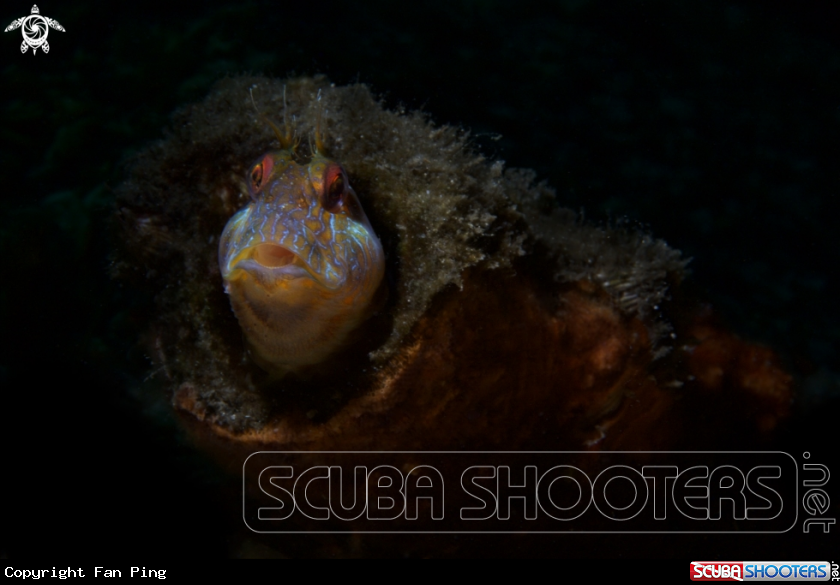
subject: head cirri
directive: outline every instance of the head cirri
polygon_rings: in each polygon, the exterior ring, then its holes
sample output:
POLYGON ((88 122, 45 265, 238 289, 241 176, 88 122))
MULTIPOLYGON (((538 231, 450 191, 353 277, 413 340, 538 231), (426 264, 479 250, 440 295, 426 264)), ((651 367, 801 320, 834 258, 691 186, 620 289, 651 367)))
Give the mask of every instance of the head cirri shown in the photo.
POLYGON ((219 263, 224 285, 255 362, 270 373, 283 374, 322 362, 342 346, 348 334, 368 317, 371 303, 384 275, 384 254, 379 240, 373 231, 342 166, 324 155, 319 135, 311 158, 301 161, 291 143, 288 128, 284 137, 274 128, 283 149, 267 152, 253 164, 246 176, 251 202, 231 217, 223 231, 219 247, 219 263))

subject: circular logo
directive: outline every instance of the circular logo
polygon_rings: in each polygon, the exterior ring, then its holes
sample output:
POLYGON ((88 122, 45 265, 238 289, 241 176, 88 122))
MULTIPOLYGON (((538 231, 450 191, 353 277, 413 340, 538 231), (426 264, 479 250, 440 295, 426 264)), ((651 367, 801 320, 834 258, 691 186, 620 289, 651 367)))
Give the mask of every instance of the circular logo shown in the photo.
POLYGON ((37 48, 45 42, 48 34, 48 26, 45 18, 39 15, 34 14, 25 18, 22 27, 22 32, 24 40, 30 47, 37 48))

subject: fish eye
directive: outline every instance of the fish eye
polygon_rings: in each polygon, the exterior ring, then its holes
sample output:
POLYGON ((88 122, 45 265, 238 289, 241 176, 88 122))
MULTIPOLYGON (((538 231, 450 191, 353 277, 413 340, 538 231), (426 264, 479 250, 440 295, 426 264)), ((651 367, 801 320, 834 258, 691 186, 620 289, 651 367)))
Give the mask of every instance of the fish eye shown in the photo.
POLYGON ((346 181, 343 173, 339 167, 333 167, 328 173, 323 206, 328 210, 334 209, 340 204, 344 196, 346 189, 346 181))
POLYGON ((274 167, 274 160, 270 154, 267 154, 252 168, 249 175, 251 183, 250 186, 252 192, 256 192, 263 187, 265 183, 269 178, 274 167))
POLYGON ((250 175, 252 184, 252 186, 256 191, 261 185, 263 177, 263 164, 259 163, 253 167, 250 175))

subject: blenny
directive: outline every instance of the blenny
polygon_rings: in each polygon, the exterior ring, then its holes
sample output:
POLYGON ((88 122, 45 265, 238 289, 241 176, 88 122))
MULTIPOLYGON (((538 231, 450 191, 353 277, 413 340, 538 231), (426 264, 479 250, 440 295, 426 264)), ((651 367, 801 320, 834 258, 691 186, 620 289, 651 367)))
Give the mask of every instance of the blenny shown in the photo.
POLYGON ((251 202, 230 218, 220 238, 219 262, 226 292, 243 331, 253 360, 264 369, 277 376, 321 363, 342 346, 348 335, 371 313, 371 305, 384 275, 384 253, 343 167, 325 155, 319 125, 310 157, 301 157, 287 124, 285 135, 269 122, 282 147, 260 157, 251 168, 246 179, 251 202))

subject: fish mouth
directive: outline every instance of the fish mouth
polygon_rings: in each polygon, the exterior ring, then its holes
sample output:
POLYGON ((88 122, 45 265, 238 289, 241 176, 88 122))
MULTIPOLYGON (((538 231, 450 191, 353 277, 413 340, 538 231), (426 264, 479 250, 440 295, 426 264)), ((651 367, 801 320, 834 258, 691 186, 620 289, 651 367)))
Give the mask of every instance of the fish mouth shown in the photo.
POLYGON ((243 270, 254 277, 257 282, 267 287, 275 284, 278 279, 291 280, 306 277, 314 278, 308 267, 299 256, 287 248, 273 243, 262 243, 253 247, 248 257, 239 261, 233 266, 234 270, 243 270))
POLYGON ((254 247, 251 258, 265 268, 281 268, 286 266, 293 265, 298 258, 292 251, 282 246, 272 243, 262 243, 254 247))

